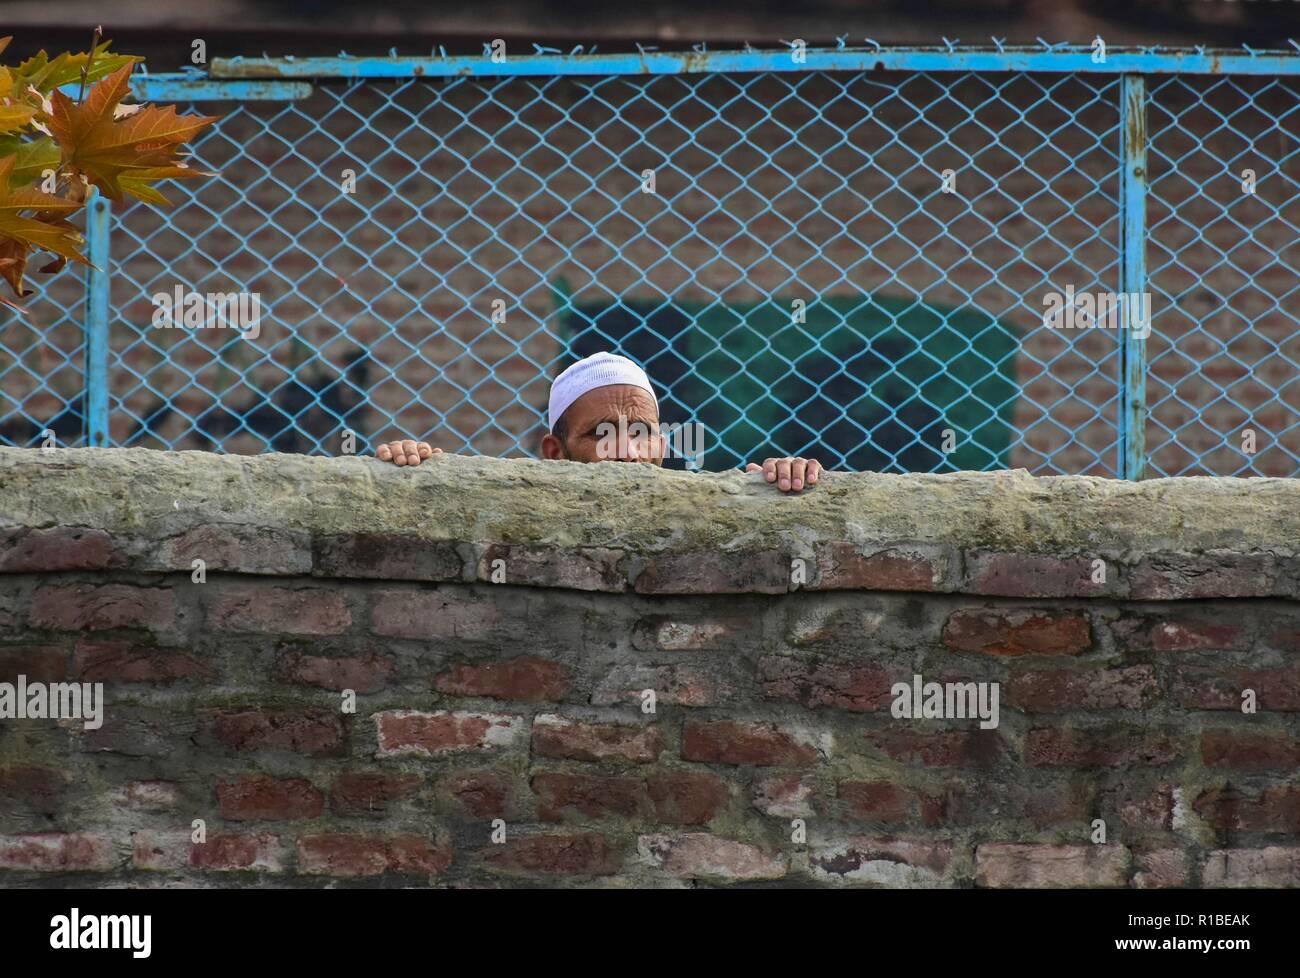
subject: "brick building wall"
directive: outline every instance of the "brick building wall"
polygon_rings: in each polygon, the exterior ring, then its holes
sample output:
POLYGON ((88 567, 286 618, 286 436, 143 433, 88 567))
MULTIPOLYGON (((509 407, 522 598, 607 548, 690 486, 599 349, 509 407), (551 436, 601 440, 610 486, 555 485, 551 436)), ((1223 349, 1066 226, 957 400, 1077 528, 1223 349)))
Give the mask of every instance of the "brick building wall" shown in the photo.
POLYGON ((408 472, 367 460, 109 450, 0 450, 0 682, 103 682, 103 726, 71 720, 0 719, 0 881, 9 886, 84 885, 786 885, 1188 887, 1300 886, 1295 766, 1300 755, 1300 560, 1294 480, 1116 481, 1007 474, 930 476, 832 475, 804 497, 782 497, 752 477, 447 456, 408 472), (899 717, 893 684, 923 682, 997 684, 1000 719, 899 717))

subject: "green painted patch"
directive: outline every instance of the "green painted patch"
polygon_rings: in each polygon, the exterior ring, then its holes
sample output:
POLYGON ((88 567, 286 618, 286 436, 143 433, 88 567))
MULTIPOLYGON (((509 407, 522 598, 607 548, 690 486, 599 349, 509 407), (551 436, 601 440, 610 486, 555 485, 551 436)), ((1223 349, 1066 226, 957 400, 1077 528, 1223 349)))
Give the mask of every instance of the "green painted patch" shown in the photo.
POLYGON ((1015 329, 975 309, 944 309, 893 297, 835 298, 807 304, 804 323, 793 323, 790 299, 742 305, 637 302, 581 303, 571 299, 563 282, 557 285, 561 334, 576 359, 604 349, 622 353, 644 365, 661 394, 661 421, 704 423, 708 433, 705 467, 716 471, 768 456, 797 454, 816 457, 832 468, 862 471, 923 471, 984 470, 1008 467, 1017 386, 1014 360, 1021 341, 1015 329), (943 453, 943 430, 955 431, 956 449, 943 453))

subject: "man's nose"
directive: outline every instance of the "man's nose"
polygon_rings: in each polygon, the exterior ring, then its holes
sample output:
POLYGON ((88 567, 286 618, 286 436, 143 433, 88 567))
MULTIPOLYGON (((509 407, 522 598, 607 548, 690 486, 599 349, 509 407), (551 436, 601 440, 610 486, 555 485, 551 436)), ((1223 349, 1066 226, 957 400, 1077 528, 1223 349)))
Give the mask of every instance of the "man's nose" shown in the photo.
POLYGON ((653 455, 650 438, 642 436, 638 433, 632 433, 622 440, 619 461, 634 462, 650 461, 653 455))

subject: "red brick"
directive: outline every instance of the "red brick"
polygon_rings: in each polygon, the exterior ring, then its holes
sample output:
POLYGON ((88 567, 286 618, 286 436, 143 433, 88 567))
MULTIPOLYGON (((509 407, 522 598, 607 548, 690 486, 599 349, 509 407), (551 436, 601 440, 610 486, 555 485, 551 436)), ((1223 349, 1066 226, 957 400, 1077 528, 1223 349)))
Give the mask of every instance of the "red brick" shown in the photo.
POLYGON ((1240 642, 1240 629, 1235 626, 1206 623, 1165 622, 1153 626, 1150 635, 1152 649, 1159 651, 1183 651, 1234 646, 1240 642))
POLYGON ((1135 853, 1135 860, 1138 868, 1133 877, 1133 885, 1140 889, 1171 888, 1182 888, 1188 886, 1188 853, 1180 848, 1165 848, 1141 853, 1135 853))
POLYGON ((489 867, 502 871, 530 874, 536 873, 577 876, 607 876, 617 873, 622 863, 621 857, 612 849, 604 836, 596 832, 570 835, 541 835, 513 838, 500 845, 494 845, 483 852, 483 860, 489 867))
POLYGON ((941 798, 929 796, 888 780, 842 781, 838 787, 838 795, 847 813, 854 817, 880 823, 903 823, 919 817, 922 823, 928 826, 936 825, 943 813, 943 802, 941 798))
POLYGON ((1159 697, 1159 687, 1153 668, 1147 664, 1124 668, 1095 670, 1048 670, 1025 673, 1009 682, 1007 704, 1029 713, 1045 713, 1123 709, 1142 710, 1159 697))
POLYGON ((1272 669, 1250 670, 1238 668, 1181 668, 1174 674, 1173 689, 1177 702, 1190 708, 1239 712, 1245 702, 1242 695, 1245 690, 1254 690, 1257 708, 1269 711, 1293 712, 1300 711, 1300 664, 1272 669))
POLYGON ((1125 847, 1117 845, 1068 844, 1048 845, 1013 843, 984 843, 976 847, 976 882, 978 886, 996 888, 1122 887, 1127 885, 1130 854, 1125 847))
POLYGON ((385 688, 395 673, 394 658, 374 650, 351 656, 321 656, 308 654, 293 648, 281 652, 275 666, 275 678, 280 683, 310 685, 333 690, 351 689, 359 693, 374 692, 385 688))
POLYGON ((785 656, 767 655, 758 660, 758 673, 765 698, 791 701, 811 709, 827 706, 858 712, 885 710, 891 702, 891 677, 887 670, 879 666, 857 663, 820 662, 785 656))
POLYGON ((874 749, 897 761, 911 765, 918 764, 929 767, 954 767, 987 768, 995 764, 1001 751, 1001 743, 996 730, 959 730, 928 733, 908 730, 867 731, 863 736, 874 749))
POLYGON ((544 772, 533 776, 531 785, 538 798, 538 817, 544 821, 561 821, 564 810, 573 810, 589 818, 597 818, 611 815, 644 817, 651 808, 644 781, 637 778, 544 772))
POLYGON ((963 590, 971 594, 1028 598, 1057 597, 1093 597, 1113 591, 1116 567, 1107 566, 1107 584, 1093 584, 1093 556, 1058 557, 1031 554, 971 552, 966 555, 967 580, 963 590))
POLYGON ((280 749, 312 756, 340 756, 344 751, 344 727, 340 714, 326 710, 280 711, 245 710, 241 711, 212 711, 205 715, 205 722, 215 740, 236 750, 280 749))
POLYGON ((417 835, 367 836, 339 833, 329 833, 300 838, 297 843, 299 873, 344 878, 379 876, 385 874, 426 877, 439 875, 447 870, 452 862, 451 849, 417 835))
POLYGON ((624 592, 628 586, 619 565, 624 556, 622 551, 604 548, 554 548, 519 545, 492 544, 487 546, 477 564, 477 577, 479 581, 516 585, 574 589, 587 591, 624 592), (497 566, 504 568, 504 581, 494 582, 493 577, 497 566), (497 560, 505 561, 503 565, 494 565, 497 560))
POLYGON ((29 620, 33 627, 72 631, 88 631, 123 628, 169 629, 173 625, 175 614, 174 596, 170 589, 139 587, 121 584, 42 585, 32 596, 29 611, 29 620))
POLYGON ((809 864, 815 876, 840 881, 862 881, 890 887, 932 887, 941 885, 949 879, 953 845, 950 841, 936 840, 854 838, 840 844, 818 848, 810 855, 809 864))
POLYGON ((1271 554, 1241 554, 1224 551, 1210 551, 1203 555, 1163 555, 1143 558, 1130 572, 1130 597, 1135 600, 1190 600, 1195 599, 1269 597, 1278 592, 1278 579, 1276 560, 1271 554))
POLYGON ((1300 886, 1300 846, 1267 846, 1256 849, 1229 849, 1212 851, 1206 854, 1201 875, 1201 886, 1209 888, 1293 888, 1300 886))
POLYGON ((1273 770, 1290 772, 1300 766, 1300 742, 1283 732, 1262 731, 1258 732, 1229 729, 1211 729, 1201 732, 1201 758, 1206 767, 1231 768, 1246 771, 1260 771, 1273 770))
POLYGON ((418 788, 422 780, 416 775, 400 775, 375 772, 351 772, 340 775, 334 782, 331 795, 332 809, 338 815, 362 815, 380 817, 388 812, 389 803, 411 796, 418 788))
POLYGON ((930 592, 936 591, 946 575, 947 560, 917 551, 890 549, 864 554, 851 544, 840 541, 824 545, 817 554, 817 590, 843 589, 883 591, 907 591, 930 592))
POLYGON ((155 832, 142 831, 133 834, 134 868, 146 871, 164 871, 191 868, 221 872, 232 871, 282 872, 284 868, 284 850, 279 838, 271 834, 246 835, 208 834, 204 843, 193 843, 190 831, 155 832))
POLYGON ((958 651, 1007 656, 1038 655, 1071 655, 1088 650, 1091 646, 1091 629, 1087 619, 1078 613, 1019 610, 970 610, 956 611, 948 620, 943 631, 943 641, 948 647, 958 651))
POLYGON ((206 572, 220 571, 247 574, 272 575, 305 575, 311 572, 311 558, 306 534, 262 526, 240 525, 201 525, 162 541, 153 556, 144 559, 148 568, 192 572, 194 559, 202 559, 206 572))
POLYGON ((501 617, 499 610, 488 600, 460 591, 429 591, 405 589, 395 589, 375 592, 371 614, 373 634, 402 638, 483 640, 493 637, 501 617))
POLYGON ((313 540, 313 575, 349 579, 372 579, 438 581, 460 580, 462 573, 462 561, 453 542, 427 540, 408 534, 354 533, 320 537, 313 540))
POLYGON ((1123 650, 1173 652, 1212 649, 1233 649, 1242 647, 1245 638, 1239 625, 1213 621, 1202 616, 1174 615, 1159 616, 1141 615, 1121 618, 1112 627, 1119 648, 1123 650))
POLYGON ((1108 808, 1118 811, 1122 822, 1127 825, 1162 831, 1172 830, 1176 799, 1174 786, 1167 784, 1152 786, 1140 783, 1133 783, 1127 780, 1108 796, 1108 808))
POLYGON ((434 755, 507 746, 514 742, 522 727, 522 718, 484 713, 441 711, 427 713, 412 711, 387 711, 373 715, 377 726, 379 746, 377 756, 384 757, 406 754, 434 755))
POLYGON ((480 664, 459 664, 437 677, 434 685, 441 692, 452 695, 485 697, 503 700, 527 702, 561 701, 570 689, 569 670, 563 664, 534 657, 523 656, 499 662, 480 664))
POLYGON ((777 879, 785 876, 788 870, 788 858, 781 854, 769 855, 757 846, 704 833, 690 833, 682 836, 642 835, 637 846, 644 857, 671 875, 681 878, 715 878, 725 880, 777 879))
POLYGON ((0 869, 22 870, 37 872, 102 872, 116 869, 119 861, 112 840, 100 835, 80 833, 68 834, 45 833, 37 834, 0 836, 0 869))
POLYGON ((110 535, 102 530, 79 527, 58 526, 49 528, 17 528, 0 531, 0 572, 47 572, 81 570, 102 570, 124 567, 128 560, 110 535))
POLYGON ((222 818, 232 821, 257 820, 289 820, 315 818, 322 813, 324 796, 307 779, 278 779, 262 776, 254 776, 231 781, 218 781, 216 788, 222 818))
POLYGON ((1088 768, 1162 764, 1178 759, 1181 753, 1177 741, 1168 733, 1151 729, 1106 727, 1080 729, 1038 728, 1028 731, 1025 738, 1025 759, 1033 766, 1064 766, 1088 768))
POLYGON ((660 823, 674 825, 700 825, 712 821, 726 806, 731 795, 726 781, 708 773, 678 772, 660 772, 647 776, 646 786, 654 810, 655 820, 660 823))
POLYGON ((28 682, 57 682, 67 679, 67 652, 58 646, 46 645, 0 646, 0 682, 14 683, 19 675, 25 676, 28 682))
POLYGON ((164 683, 188 679, 213 679, 217 672, 201 659, 182 651, 128 642, 78 642, 74 654, 74 675, 83 681, 154 682, 164 683))
POLYGON ((664 555, 653 558, 635 579, 635 591, 644 594, 724 594, 749 593, 781 594, 791 590, 791 561, 789 555, 771 551, 750 553, 708 550, 696 552, 664 555))
POLYGON ((28 764, 0 767, 0 813, 10 815, 26 815, 30 814, 50 816, 58 814, 67 785, 66 776, 60 771, 28 764))
POLYGON ((655 762, 663 748, 662 735, 657 726, 638 726, 588 723, 570 720, 554 715, 540 715, 534 718, 532 738, 532 752, 540 757, 589 761, 621 761, 638 764, 655 762))
POLYGON ((683 729, 682 756, 684 760, 739 765, 809 765, 817 762, 819 756, 817 748, 797 741, 794 736, 769 724, 753 722, 721 721, 711 722, 687 721, 683 729))
POLYGON ((1300 833, 1300 786, 1280 786, 1265 789, 1256 795, 1234 789, 1214 789, 1202 793, 1192 805, 1199 815, 1220 832, 1237 831, 1252 831, 1294 834, 1300 833))
POLYGON ((450 776, 439 784, 440 792, 453 798, 471 814, 480 817, 505 817, 514 811, 513 796, 514 779, 498 772, 484 771, 450 776))
POLYGON ((348 631, 353 622, 341 592, 322 588, 292 588, 259 584, 232 585, 217 593, 209 604, 208 627, 221 632, 273 634, 334 635, 348 631))
POLYGON ((730 697, 733 691, 729 685, 689 666, 669 665, 663 666, 626 665, 614 667, 596 686, 590 701, 592 705, 605 706, 626 702, 641 703, 643 690, 650 689, 655 693, 656 703, 689 707, 704 707, 716 705, 730 697))
POLYGON ((814 790, 812 785, 796 774, 780 774, 759 779, 752 786, 752 803, 754 808, 766 815, 785 818, 806 817, 814 814, 813 798, 814 790))
POLYGON ((283 869, 280 841, 276 836, 266 834, 249 836, 223 835, 208 835, 206 842, 192 845, 189 862, 192 868, 220 871, 249 870, 264 870, 277 872, 283 869))

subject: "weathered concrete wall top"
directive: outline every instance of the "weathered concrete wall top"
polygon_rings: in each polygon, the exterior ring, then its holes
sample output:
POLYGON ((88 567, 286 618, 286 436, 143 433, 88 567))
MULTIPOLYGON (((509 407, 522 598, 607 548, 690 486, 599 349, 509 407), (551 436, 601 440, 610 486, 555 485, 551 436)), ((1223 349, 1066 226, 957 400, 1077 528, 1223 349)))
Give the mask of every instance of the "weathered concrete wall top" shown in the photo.
MULTIPOLYGON (((186 570, 192 550, 201 544, 214 568, 249 573, 334 575, 341 547, 351 570, 369 554, 375 577, 435 580, 482 580, 496 556, 509 556, 515 583, 611 591, 694 593, 859 588, 1072 597, 1100 595, 1160 599, 1213 596, 1300 596, 1300 480, 1187 478, 1134 483, 1086 477, 1035 478, 1022 471, 933 475, 828 473, 821 484, 799 496, 784 496, 755 475, 673 472, 644 467, 443 456, 407 470, 366 458, 328 458, 272 454, 253 457, 139 449, 0 449, 0 525, 16 545, 16 532, 74 527, 97 531, 107 565, 156 570, 186 570), (1092 581, 1097 558, 1110 565, 1104 585, 1092 581), (808 563, 801 583, 790 567, 794 559, 808 563)), ((29 533, 27 544, 9 548, 10 569, 42 541, 29 533)))

